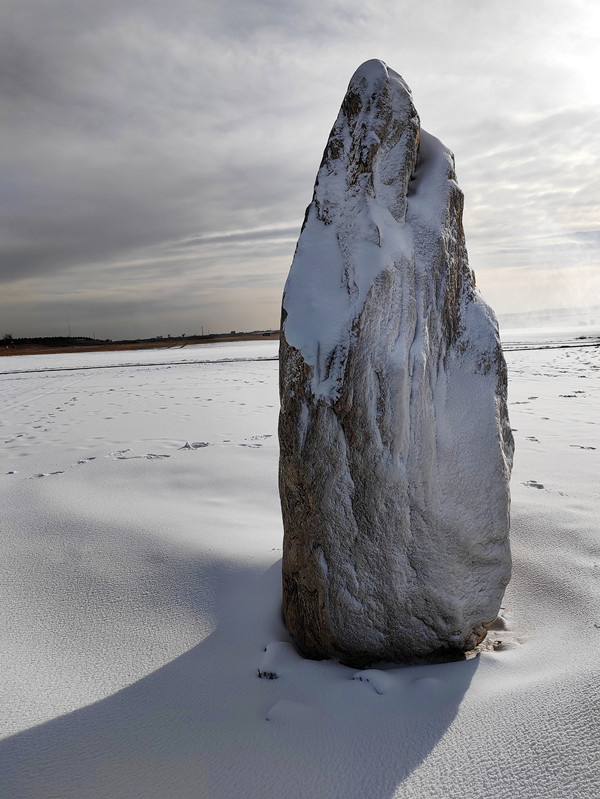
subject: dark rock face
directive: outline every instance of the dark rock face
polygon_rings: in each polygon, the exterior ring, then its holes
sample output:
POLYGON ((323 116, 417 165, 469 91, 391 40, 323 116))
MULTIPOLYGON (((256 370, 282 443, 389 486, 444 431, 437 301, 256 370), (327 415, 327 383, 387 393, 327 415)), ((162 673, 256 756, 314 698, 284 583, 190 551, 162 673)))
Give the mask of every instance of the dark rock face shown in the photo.
POLYGON ((409 90, 402 78, 379 61, 369 61, 355 72, 327 144, 284 293, 280 355, 280 492, 284 525, 283 580, 284 614, 289 633, 303 654, 314 659, 334 657, 358 667, 380 659, 405 662, 452 658, 478 644, 497 615, 510 574, 509 523, 509 484, 513 447, 506 406, 507 376, 494 316, 479 294, 468 261, 462 225, 463 196, 455 180, 453 155, 437 140, 421 129, 409 90))

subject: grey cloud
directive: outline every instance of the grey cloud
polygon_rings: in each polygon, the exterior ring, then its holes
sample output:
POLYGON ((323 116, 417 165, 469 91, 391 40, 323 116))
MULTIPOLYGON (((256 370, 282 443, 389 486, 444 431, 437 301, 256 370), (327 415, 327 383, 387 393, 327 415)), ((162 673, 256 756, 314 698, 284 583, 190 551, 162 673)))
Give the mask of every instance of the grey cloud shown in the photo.
POLYGON ((572 238, 578 243, 582 244, 584 246, 591 246, 591 247, 600 245, 600 230, 594 230, 592 231, 577 231, 571 234, 572 238))
MULTIPOLYGON (((3 112, 0 146, 1 199, 0 280, 12 291, 27 291, 31 280, 68 295, 67 306, 78 303, 68 286, 98 293, 98 309, 105 303, 107 320, 123 305, 112 304, 119 291, 136 283, 147 308, 163 307, 176 316, 178 297, 183 312, 192 285, 198 286, 198 301, 221 307, 232 301, 229 325, 236 328, 235 286, 261 288, 278 315, 276 294, 283 282, 326 139, 350 75, 363 59, 381 57, 403 74, 412 87, 424 126, 455 151, 459 181, 466 194, 466 223, 469 248, 483 268, 493 268, 515 255, 502 248, 507 242, 543 236, 552 225, 562 232, 593 230, 598 213, 599 107, 578 102, 569 68, 546 57, 558 40, 568 49, 568 36, 583 19, 582 4, 547 0, 531 29, 532 7, 439 0, 426 4, 327 0, 302 3, 177 0, 47 0, 42 3, 0 0, 0 96, 3 112), (166 281, 172 281, 172 300, 167 303, 166 281)), ((38 312, 48 300, 37 294, 38 312)), ((31 304, 28 319, 37 313, 31 304)))
MULTIPOLYGON (((0 274, 10 280, 62 271, 78 264, 83 268, 101 258, 113 260, 127 250, 161 244, 200 230, 206 233, 234 227, 260 225, 297 207, 293 194, 301 184, 299 169, 289 168, 287 153, 264 151, 264 138, 254 147, 243 127, 252 128, 252 114, 244 111, 231 84, 218 75, 210 77, 211 65, 200 58, 187 31, 181 40, 166 34, 162 41, 169 53, 156 52, 154 45, 161 42, 155 17, 131 23, 131 14, 156 12, 156 6, 133 3, 124 21, 117 13, 119 5, 59 4, 70 15, 64 33, 54 17, 42 35, 40 19, 21 14, 12 46, 0 51, 11 66, 3 88, 13 110, 4 152, 11 154, 7 168, 16 176, 10 207, 3 220, 3 250, 0 254, 0 274), (112 51, 103 54, 103 23, 111 30, 112 51), (141 38, 131 47, 128 37, 137 30, 141 38)), ((177 7, 190 13, 190 4, 179 3, 177 7)))
POLYGON ((181 242, 179 246, 184 247, 197 247, 208 246, 216 244, 226 244, 239 243, 243 244, 273 240, 282 241, 297 240, 300 229, 299 225, 286 226, 288 227, 265 229, 259 229, 244 231, 234 231, 217 234, 209 234, 202 236, 192 237, 181 242))

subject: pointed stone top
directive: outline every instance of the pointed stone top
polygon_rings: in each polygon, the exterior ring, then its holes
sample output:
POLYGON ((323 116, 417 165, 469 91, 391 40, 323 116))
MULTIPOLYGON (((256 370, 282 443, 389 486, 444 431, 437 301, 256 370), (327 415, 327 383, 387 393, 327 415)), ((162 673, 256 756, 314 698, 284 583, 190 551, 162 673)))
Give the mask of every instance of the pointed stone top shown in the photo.
POLYGON ((387 79, 388 73, 388 67, 381 59, 370 59, 359 66, 352 77, 352 80, 363 77, 370 81, 377 80, 382 78, 387 79))
POLYGON ((412 240, 409 228, 405 228, 410 180, 414 178, 419 150, 420 124, 410 91, 400 76, 380 60, 374 59, 362 64, 353 75, 327 143, 288 280, 283 304, 286 341, 302 352, 305 362, 313 368, 314 392, 325 399, 335 396, 344 367, 351 321, 358 317, 371 288, 381 272, 403 252, 410 258, 412 240))
POLYGON ((350 81, 349 87, 357 87, 359 86, 370 94, 379 93, 387 81, 393 81, 400 84, 402 88, 412 99, 412 95, 410 89, 402 77, 402 76, 390 68, 381 59, 371 59, 360 65, 353 75, 350 81))

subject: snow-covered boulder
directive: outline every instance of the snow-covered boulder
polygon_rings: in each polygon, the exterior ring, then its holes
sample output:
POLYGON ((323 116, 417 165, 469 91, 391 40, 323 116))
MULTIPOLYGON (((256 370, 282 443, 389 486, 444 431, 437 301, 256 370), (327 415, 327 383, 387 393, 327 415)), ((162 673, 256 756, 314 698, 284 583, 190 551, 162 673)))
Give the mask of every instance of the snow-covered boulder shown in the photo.
POLYGON ((462 223, 463 195, 456 182, 453 153, 421 128, 409 89, 401 77, 379 60, 364 63, 353 76, 325 150, 284 292, 280 357, 280 489, 284 526, 283 575, 284 616, 289 632, 302 653, 311 658, 339 657, 345 663, 361 666, 378 659, 404 661, 453 658, 478 644, 496 617, 511 570, 509 542, 509 485, 513 446, 506 405, 507 375, 494 314, 481 298, 468 262, 462 223))

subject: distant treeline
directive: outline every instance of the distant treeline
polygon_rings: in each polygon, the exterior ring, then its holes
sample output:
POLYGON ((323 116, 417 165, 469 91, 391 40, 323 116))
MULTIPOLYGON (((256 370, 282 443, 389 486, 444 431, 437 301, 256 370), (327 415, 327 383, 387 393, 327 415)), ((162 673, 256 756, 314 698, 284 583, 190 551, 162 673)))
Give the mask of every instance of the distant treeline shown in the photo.
POLYGON ((16 347, 29 347, 33 346, 42 347, 54 347, 91 346, 105 343, 109 343, 110 340, 95 339, 90 337, 70 337, 66 336, 44 337, 32 337, 14 338, 12 335, 8 334, 3 337, 2 342, 3 346, 16 347))
POLYGON ((28 337, 16 338, 9 334, 5 334, 0 342, 0 346, 13 349, 36 348, 96 347, 108 345, 173 344, 178 342, 189 343, 236 338, 246 338, 262 336, 267 337, 279 334, 279 330, 261 330, 247 332, 231 331, 227 333, 212 333, 200 335, 162 336, 147 338, 116 340, 87 337, 54 336, 48 337, 28 337))

